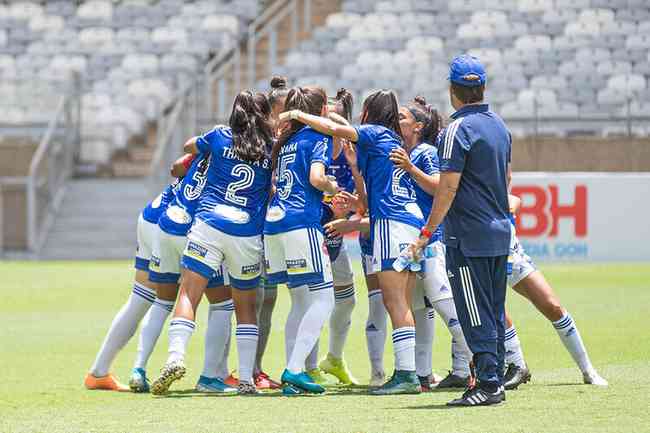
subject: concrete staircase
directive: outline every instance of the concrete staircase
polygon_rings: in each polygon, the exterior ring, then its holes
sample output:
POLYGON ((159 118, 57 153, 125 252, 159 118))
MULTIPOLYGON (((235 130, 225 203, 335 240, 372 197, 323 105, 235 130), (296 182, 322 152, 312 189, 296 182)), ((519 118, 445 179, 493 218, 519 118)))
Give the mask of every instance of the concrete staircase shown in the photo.
POLYGON ((136 244, 136 232, 137 218, 142 208, 159 192, 151 191, 145 178, 114 179, 77 179, 69 182, 60 210, 48 235, 44 246, 39 255, 39 259, 128 259, 134 256, 136 244))

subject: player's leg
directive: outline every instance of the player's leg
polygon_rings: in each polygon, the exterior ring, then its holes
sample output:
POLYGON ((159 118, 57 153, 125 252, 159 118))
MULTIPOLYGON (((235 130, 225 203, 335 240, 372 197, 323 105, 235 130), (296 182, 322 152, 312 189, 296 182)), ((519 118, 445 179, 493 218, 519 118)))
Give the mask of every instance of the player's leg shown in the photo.
POLYGON ((255 376, 256 384, 260 390, 267 388, 274 389, 278 388, 279 384, 269 378, 262 368, 262 362, 263 358, 271 331, 273 310, 274 310, 277 298, 277 284, 269 284, 264 280, 262 283, 264 291, 264 295, 262 304, 258 318, 258 323, 260 334, 259 338, 255 364, 255 376))
POLYGON ((432 351, 435 329, 435 312, 428 301, 425 299, 424 292, 420 281, 417 281, 412 303, 412 310, 415 321, 415 359, 416 373, 423 391, 431 391, 433 373, 432 370, 432 351))
POLYGON ((517 332, 510 315, 506 312, 505 346, 505 359, 506 371, 504 377, 504 386, 506 390, 515 390, 521 383, 526 383, 530 380, 531 375, 524 358, 523 352, 517 332))
POLYGON ((135 279, 131 295, 127 301, 118 312, 112 322, 89 373, 85 377, 84 384, 87 389, 100 389, 122 391, 128 391, 129 387, 119 382, 110 372, 110 368, 116 356, 134 334, 138 325, 149 309, 154 301, 156 285, 149 280, 148 270, 153 238, 157 226, 146 221, 140 216, 138 220, 137 234, 138 246, 135 261, 135 279))
POLYGON ((376 273, 372 269, 372 256, 362 255, 361 259, 368 291, 368 317, 366 322, 365 331, 368 352, 371 368, 370 380, 369 387, 380 387, 385 381, 385 373, 383 361, 385 349, 385 344, 387 333, 387 313, 383 301, 383 297, 378 282, 376 273))

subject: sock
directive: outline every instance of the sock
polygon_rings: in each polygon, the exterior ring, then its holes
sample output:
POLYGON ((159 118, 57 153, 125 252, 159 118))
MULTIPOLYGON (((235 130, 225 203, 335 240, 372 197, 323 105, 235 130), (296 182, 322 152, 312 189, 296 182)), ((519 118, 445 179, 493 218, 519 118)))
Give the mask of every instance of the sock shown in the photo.
POLYGON ((229 299, 225 301, 209 305, 208 320, 205 338, 205 343, 204 366, 202 375, 206 377, 213 378, 217 377, 223 379, 229 375, 227 363, 228 352, 231 335, 231 319, 234 309, 233 300, 229 299), (225 376, 223 376, 224 372, 225 367, 225 376))
POLYGON ((342 359, 345 344, 351 325, 351 318, 356 303, 354 286, 345 289, 334 292, 335 300, 334 309, 331 316, 329 324, 329 354, 338 359, 342 359))
POLYGON ((470 373, 469 368, 469 363, 472 358, 472 354, 467 344, 459 321, 457 315, 453 298, 448 298, 439 300, 433 303, 434 310, 439 314, 442 320, 446 325, 452 337, 451 343, 452 365, 452 374, 461 377, 468 377, 470 373))
POLYGON ((308 355, 305 361, 305 371, 313 370, 318 368, 318 361, 319 349, 320 339, 318 338, 315 343, 311 351, 308 355))
POLYGON ((133 368, 146 369, 147 363, 162 331, 163 326, 167 318, 172 311, 175 302, 163 300, 156 298, 154 302, 145 317, 141 328, 136 360, 133 368))
POLYGON ((118 353, 126 344, 136 331, 138 325, 154 301, 155 297, 155 292, 143 285, 136 282, 134 284, 132 292, 128 300, 119 311, 114 318, 95 360, 90 372, 93 376, 98 377, 106 376, 109 372, 111 365, 118 353))
POLYGON ((516 332, 515 326, 514 325, 505 330, 505 339, 504 343, 505 347, 505 365, 514 364, 521 368, 525 368, 526 366, 523 353, 521 347, 520 341, 516 332))
POLYGON ((395 369, 402 371, 415 371, 415 327, 402 327, 393 330, 392 334, 393 346, 395 358, 395 369))
POLYGON ((429 376, 432 372, 432 348, 434 336, 435 324, 435 313, 433 309, 429 308, 423 308, 412 312, 416 321, 415 328, 415 369, 418 376, 429 376))
POLYGON ((365 330, 369 357, 371 365, 371 372, 373 376, 378 375, 384 375, 384 369, 383 360, 385 347, 385 343, 387 335, 387 312, 383 303, 383 298, 380 290, 373 290, 368 293, 369 312, 365 330))
POLYGON ((253 324, 241 324, 237 326, 236 331, 237 347, 239 359, 239 378, 240 382, 253 384, 253 372, 256 352, 259 336, 258 326, 253 324))
POLYGON ((196 325, 194 321, 178 317, 171 320, 168 334, 169 336, 169 354, 167 363, 178 361, 183 361, 184 359, 186 348, 190 338, 195 329, 196 325))
POLYGON ((285 349, 286 363, 288 364, 295 345, 298 328, 306 310, 306 300, 308 293, 308 289, 307 285, 304 285, 296 287, 290 288, 291 306, 285 325, 285 349))
POLYGON ((334 306, 333 284, 331 281, 326 283, 312 284, 308 285, 308 292, 306 298, 306 309, 297 331, 294 347, 288 362, 287 368, 290 372, 295 374, 300 373, 305 365, 306 358, 312 350, 320 335, 322 328, 330 317, 334 306))
POLYGON ((564 315, 559 321, 552 322, 562 342, 571 355, 575 362, 583 373, 593 370, 593 366, 592 365, 578 329, 570 314, 566 311, 564 315))
POLYGON ((265 292, 265 298, 258 316, 259 337, 256 355, 255 368, 255 373, 258 373, 262 371, 262 359, 264 355, 271 330, 272 316, 273 310, 275 306, 275 298, 277 292, 267 289, 265 292), (273 298, 273 302, 268 301, 270 297, 273 298))

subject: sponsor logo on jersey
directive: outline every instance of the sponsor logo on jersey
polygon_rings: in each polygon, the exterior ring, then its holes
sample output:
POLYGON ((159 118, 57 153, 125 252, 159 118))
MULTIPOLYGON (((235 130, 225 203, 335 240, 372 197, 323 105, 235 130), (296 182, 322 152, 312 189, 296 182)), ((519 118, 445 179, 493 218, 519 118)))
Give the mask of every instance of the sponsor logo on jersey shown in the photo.
POLYGON ((208 250, 206 248, 191 241, 189 241, 186 250, 187 255, 199 258, 205 258, 207 254, 208 250))
POLYGON ((260 271, 260 265, 261 264, 257 263, 256 264, 244 266, 241 267, 241 274, 243 275, 258 274, 260 271))
POLYGON ((160 258, 153 255, 152 255, 150 259, 150 267, 159 268, 160 268, 160 258))
POLYGON ((307 263, 306 259, 295 259, 293 260, 286 260, 286 262, 287 272, 290 274, 301 273, 307 270, 307 263))

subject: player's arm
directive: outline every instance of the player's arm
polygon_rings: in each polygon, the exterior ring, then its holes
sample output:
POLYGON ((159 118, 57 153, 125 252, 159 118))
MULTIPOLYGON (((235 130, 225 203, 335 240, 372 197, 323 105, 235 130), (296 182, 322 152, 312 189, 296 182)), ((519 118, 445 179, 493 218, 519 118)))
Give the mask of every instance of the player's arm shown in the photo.
POLYGON ((185 176, 195 158, 196 155, 190 154, 186 154, 176 160, 172 165, 170 171, 172 176, 177 178, 185 176))
POLYGON ((349 142, 343 143, 343 152, 351 172, 353 179, 356 193, 359 197, 360 201, 358 210, 362 215, 368 207, 367 199, 367 195, 365 187, 365 183, 358 167, 356 148, 349 142))
POLYGON ((432 209, 416 244, 418 251, 423 248, 428 244, 432 232, 442 223, 454 200, 458 189, 462 173, 458 172, 448 171, 440 174, 440 181, 432 209))
POLYGON ((516 215, 519 211, 521 207, 522 201, 519 197, 515 196, 516 195, 509 194, 508 198, 509 200, 509 205, 510 213, 514 215, 516 215))
POLYGON ((325 231, 328 236, 342 236, 348 233, 358 231, 369 232, 369 217, 364 217, 360 218, 355 215, 348 219, 338 219, 327 223, 324 227, 325 231))
POLYGON ((331 136, 343 138, 355 142, 358 140, 358 135, 356 129, 349 125, 340 124, 328 118, 313 115, 305 113, 299 110, 293 110, 279 114, 279 120, 281 121, 296 120, 311 127, 320 133, 331 136))
POLYGON ((335 180, 332 180, 327 177, 325 164, 318 161, 311 164, 310 169, 309 180, 311 185, 315 188, 325 193, 332 195, 336 194, 337 190, 337 184, 335 180))
POLYGON ((440 177, 439 173, 434 173, 429 175, 420 169, 412 163, 408 154, 403 148, 399 147, 391 151, 389 158, 396 166, 406 171, 417 184, 426 192, 431 196, 435 195, 440 181, 440 177))
POLYGON ((200 153, 200 151, 197 145, 197 141, 198 137, 193 137, 186 141, 186 142, 183 147, 184 154, 185 153, 195 155, 199 153, 200 153))

